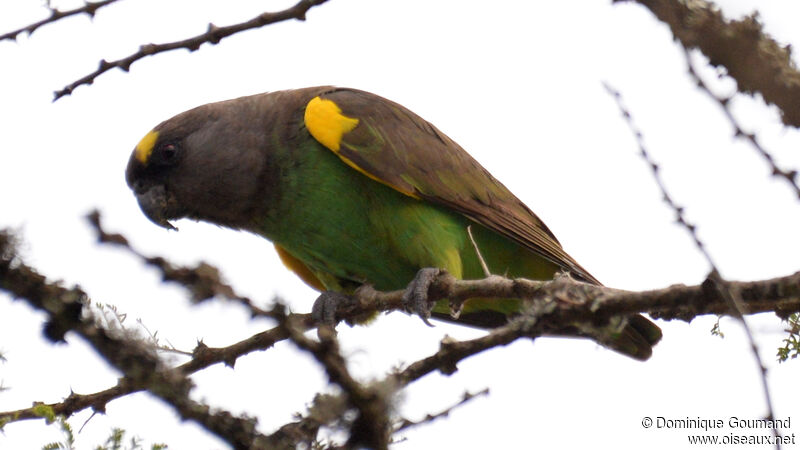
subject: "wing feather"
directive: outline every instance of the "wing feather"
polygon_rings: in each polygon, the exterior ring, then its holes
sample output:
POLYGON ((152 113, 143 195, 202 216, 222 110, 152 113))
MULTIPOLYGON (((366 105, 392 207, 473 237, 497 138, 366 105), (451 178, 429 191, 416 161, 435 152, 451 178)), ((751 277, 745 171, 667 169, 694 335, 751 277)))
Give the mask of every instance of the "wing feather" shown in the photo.
POLYGON ((354 168, 406 195, 444 206, 460 213, 551 261, 585 281, 600 284, 593 276, 564 251, 552 232, 531 210, 454 141, 434 126, 399 104, 367 92, 353 89, 333 88, 319 96, 323 99, 333 101, 345 117, 358 119, 358 125, 342 136, 339 148, 328 147, 354 168))

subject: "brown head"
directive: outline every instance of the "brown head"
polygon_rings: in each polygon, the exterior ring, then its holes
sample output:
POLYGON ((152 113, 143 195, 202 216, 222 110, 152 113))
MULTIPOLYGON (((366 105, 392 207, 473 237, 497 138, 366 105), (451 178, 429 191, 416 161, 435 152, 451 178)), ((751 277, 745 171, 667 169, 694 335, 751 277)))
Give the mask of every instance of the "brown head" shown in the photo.
POLYGON ((155 224, 170 229, 175 229, 169 221, 182 218, 207 221, 232 228, 248 228, 255 216, 254 211, 270 199, 265 184, 271 177, 269 154, 270 114, 264 114, 264 108, 272 103, 268 93, 221 102, 208 104, 189 110, 161 123, 143 137, 134 150, 127 165, 126 180, 133 191, 144 214, 155 224))

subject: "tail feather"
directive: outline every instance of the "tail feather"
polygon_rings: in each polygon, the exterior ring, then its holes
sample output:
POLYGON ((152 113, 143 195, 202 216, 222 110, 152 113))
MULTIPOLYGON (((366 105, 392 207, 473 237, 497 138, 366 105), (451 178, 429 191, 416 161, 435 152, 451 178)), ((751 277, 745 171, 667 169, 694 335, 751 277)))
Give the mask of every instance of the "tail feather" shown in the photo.
POLYGON ((583 328, 582 331, 601 345, 637 360, 644 361, 652 357, 652 347, 661 340, 662 334, 661 329, 654 323, 642 315, 635 315, 614 319, 608 326, 602 327, 583 328))
MULTIPOLYGON (((582 325, 572 333, 559 334, 558 336, 583 336, 595 340, 598 344, 637 360, 644 361, 650 358, 652 354, 652 347, 662 339, 661 329, 654 323, 642 315, 635 315, 612 319, 611 324, 601 327, 582 325)), ((463 314, 456 320, 448 314, 433 312, 432 317, 441 320, 486 329, 498 327, 507 323, 509 317, 504 314, 494 311, 477 311, 463 314)))
POLYGON ((662 339, 662 330, 654 323, 652 321, 641 315, 636 315, 628 317, 628 325, 631 327, 647 341, 649 345, 654 346, 662 339))

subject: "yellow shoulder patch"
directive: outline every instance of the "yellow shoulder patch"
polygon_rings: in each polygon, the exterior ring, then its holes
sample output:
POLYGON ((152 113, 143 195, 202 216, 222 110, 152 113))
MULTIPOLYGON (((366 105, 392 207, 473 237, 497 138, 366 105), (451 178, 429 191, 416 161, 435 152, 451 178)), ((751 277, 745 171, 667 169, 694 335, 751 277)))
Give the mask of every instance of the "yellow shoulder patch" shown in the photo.
POLYGON ((344 134, 353 130, 359 123, 358 119, 345 116, 336 103, 331 100, 321 98, 318 96, 308 102, 304 116, 304 122, 311 135, 318 141, 326 147, 335 152, 340 149, 341 141, 344 134))
POLYGON ((145 135, 138 143, 135 148, 135 156, 138 161, 143 164, 147 164, 149 158, 154 148, 158 138, 159 132, 152 130, 145 135))
POLYGON ((359 123, 358 119, 345 116, 339 107, 334 101, 317 96, 308 102, 304 115, 304 120, 306 127, 311 135, 324 146, 335 153, 342 161, 355 170, 373 180, 388 186, 403 194, 416 199, 421 199, 412 192, 401 189, 363 169, 340 152, 342 138, 347 133, 353 130, 359 123))

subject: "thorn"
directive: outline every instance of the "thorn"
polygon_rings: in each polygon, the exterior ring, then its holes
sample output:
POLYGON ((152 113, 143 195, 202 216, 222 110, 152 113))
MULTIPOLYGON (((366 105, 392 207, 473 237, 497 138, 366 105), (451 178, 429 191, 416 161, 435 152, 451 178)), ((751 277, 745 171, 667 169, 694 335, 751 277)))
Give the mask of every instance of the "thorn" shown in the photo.
MULTIPOLYGON (((222 37, 217 36, 217 32, 221 29, 212 23, 209 23, 207 28, 208 42, 212 44, 217 44, 221 41, 222 37)), ((199 43, 198 46, 199 48, 199 43)))

